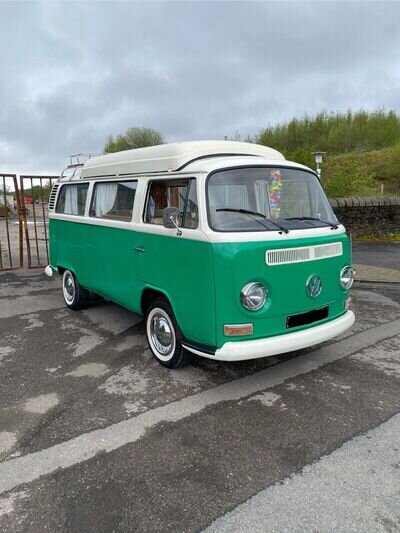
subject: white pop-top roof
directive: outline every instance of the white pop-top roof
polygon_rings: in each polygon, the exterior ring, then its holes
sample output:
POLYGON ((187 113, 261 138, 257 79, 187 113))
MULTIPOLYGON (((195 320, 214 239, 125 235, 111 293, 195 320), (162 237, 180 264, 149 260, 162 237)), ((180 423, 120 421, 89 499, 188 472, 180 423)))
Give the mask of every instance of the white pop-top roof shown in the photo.
POLYGON ((235 155, 257 156, 272 160, 284 160, 284 156, 278 151, 268 147, 256 144, 242 142, 222 141, 192 141, 167 144, 112 153, 88 160, 82 168, 82 178, 98 176, 122 175, 140 173, 150 173, 180 170, 194 160, 211 157, 235 155))

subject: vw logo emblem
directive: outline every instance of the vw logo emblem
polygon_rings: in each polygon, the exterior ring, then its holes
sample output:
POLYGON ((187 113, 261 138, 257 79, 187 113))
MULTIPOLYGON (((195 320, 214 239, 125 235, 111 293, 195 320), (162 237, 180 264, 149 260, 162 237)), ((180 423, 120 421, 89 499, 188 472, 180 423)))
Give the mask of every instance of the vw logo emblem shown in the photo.
POLYGON ((307 293, 310 298, 314 298, 318 297, 322 290, 322 283, 320 277, 317 275, 313 275, 307 280, 306 287, 306 291, 307 293))

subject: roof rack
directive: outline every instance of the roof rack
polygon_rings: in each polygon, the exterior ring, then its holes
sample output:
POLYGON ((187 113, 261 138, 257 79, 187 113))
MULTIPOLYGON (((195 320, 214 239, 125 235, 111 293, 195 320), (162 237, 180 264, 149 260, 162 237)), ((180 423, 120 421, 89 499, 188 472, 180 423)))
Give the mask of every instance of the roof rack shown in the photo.
POLYGON ((77 154, 70 155, 70 164, 66 167, 65 167, 61 173, 60 180, 67 181, 76 180, 81 178, 81 169, 85 163, 93 157, 97 157, 103 155, 102 153, 81 153, 77 154), (86 161, 82 161, 83 158, 86 161))
POLYGON ((82 178, 91 177, 105 177, 114 175, 143 174, 180 171, 196 160, 213 157, 230 156, 253 156, 276 160, 284 160, 284 156, 276 150, 265 146, 244 142, 222 141, 190 141, 153 146, 113 153, 89 159, 82 168, 82 178))
POLYGON ((94 153, 81 153, 70 155, 70 166, 81 165, 82 165, 88 161, 89 159, 103 155, 103 153, 98 153, 92 152, 94 153), (85 158, 85 161, 82 161, 83 158, 85 158), (74 161, 75 158, 75 163, 74 161))

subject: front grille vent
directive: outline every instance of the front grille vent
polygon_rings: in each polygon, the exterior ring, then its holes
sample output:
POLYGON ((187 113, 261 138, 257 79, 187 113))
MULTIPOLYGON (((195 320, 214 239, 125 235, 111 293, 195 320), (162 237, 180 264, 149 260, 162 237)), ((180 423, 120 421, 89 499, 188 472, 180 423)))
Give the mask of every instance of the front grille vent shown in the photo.
POLYGON ((48 207, 49 210, 53 210, 55 206, 55 200, 57 195, 58 187, 59 189, 59 184, 54 184, 49 198, 48 207))
POLYGON ((343 253, 342 243, 340 242, 335 243, 305 247, 289 248, 274 250, 270 250, 266 252, 266 265, 277 265, 295 263, 317 260, 332 257, 341 256, 343 253))

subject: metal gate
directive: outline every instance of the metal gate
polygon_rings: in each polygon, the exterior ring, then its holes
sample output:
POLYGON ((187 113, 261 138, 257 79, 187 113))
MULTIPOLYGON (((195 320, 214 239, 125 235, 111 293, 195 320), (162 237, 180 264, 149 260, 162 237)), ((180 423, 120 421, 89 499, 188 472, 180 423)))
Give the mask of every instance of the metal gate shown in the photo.
POLYGON ((47 205, 52 186, 59 176, 43 176, 25 175, 17 176, 16 174, 0 173, 0 271, 22 268, 37 268, 46 266, 49 260, 48 243, 48 222, 47 205))

